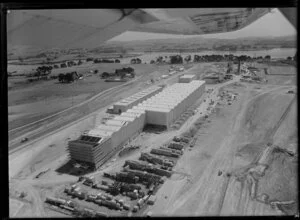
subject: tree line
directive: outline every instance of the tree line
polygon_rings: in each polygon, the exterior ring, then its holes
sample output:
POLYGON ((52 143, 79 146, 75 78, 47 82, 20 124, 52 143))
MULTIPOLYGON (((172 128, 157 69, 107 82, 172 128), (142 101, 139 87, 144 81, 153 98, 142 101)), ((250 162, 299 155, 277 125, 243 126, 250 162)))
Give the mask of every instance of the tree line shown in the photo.
POLYGON ((76 80, 81 76, 75 71, 67 73, 64 74, 62 73, 58 75, 58 81, 62 83, 68 83, 72 82, 76 80))
POLYGON ((150 64, 159 64, 164 63, 177 64, 181 64, 185 62, 187 63, 192 62, 211 62, 232 61, 244 61, 265 60, 270 60, 272 56, 268 55, 264 56, 266 57, 261 56, 255 57, 244 55, 237 56, 232 54, 224 55, 219 55, 214 54, 210 55, 201 55, 203 56, 198 55, 194 55, 193 60, 191 55, 186 55, 188 56, 183 57, 180 55, 174 55, 167 57, 160 56, 155 59, 150 61, 150 64))
POLYGON ((134 68, 130 67, 123 67, 125 68, 117 69, 116 69, 114 73, 103 72, 101 75, 101 78, 106 79, 110 77, 120 77, 121 79, 125 78, 128 73, 129 77, 133 78, 135 77, 135 73, 134 68))

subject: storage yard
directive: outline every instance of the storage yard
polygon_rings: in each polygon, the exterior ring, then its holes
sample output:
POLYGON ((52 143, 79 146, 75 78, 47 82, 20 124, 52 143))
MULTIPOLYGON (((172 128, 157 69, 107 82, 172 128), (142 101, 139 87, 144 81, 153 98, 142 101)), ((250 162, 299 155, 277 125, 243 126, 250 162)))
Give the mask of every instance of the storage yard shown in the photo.
MULTIPOLYGON (((220 82, 205 82, 199 79, 208 67, 217 67, 214 63, 196 64, 180 75, 176 72, 166 76, 161 73, 158 83, 125 95, 101 109, 93 116, 77 122, 62 131, 35 143, 30 150, 21 151, 10 159, 10 195, 21 201, 18 192, 25 192, 24 207, 18 205, 19 210, 11 214, 17 217, 29 216, 52 217, 70 216, 77 217, 144 216, 258 215, 281 215, 293 213, 297 210, 296 180, 295 176, 297 156, 296 113, 296 94, 287 92, 296 88, 295 81, 289 81, 292 76, 286 75, 276 82, 252 83, 241 81, 242 76, 233 74, 233 78, 220 82), (278 168, 283 160, 286 166, 278 168), (276 169, 282 169, 278 174, 274 174, 276 169), (25 164, 25 157, 32 156, 25 164), (290 171, 283 176, 283 169, 290 171), (21 165, 25 168, 14 168, 21 165), (289 186, 285 187, 288 179, 289 186)), ((291 67, 281 68, 280 72, 291 71, 291 67)), ((273 74, 277 67, 272 67, 273 74)))

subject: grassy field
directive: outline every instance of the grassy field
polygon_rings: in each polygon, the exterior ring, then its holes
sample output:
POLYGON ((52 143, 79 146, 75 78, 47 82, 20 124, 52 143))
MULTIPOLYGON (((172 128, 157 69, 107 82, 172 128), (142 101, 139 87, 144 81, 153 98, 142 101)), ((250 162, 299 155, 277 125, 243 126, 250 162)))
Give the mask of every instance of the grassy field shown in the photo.
MULTIPOLYGON (((128 65, 110 63, 94 64, 90 62, 82 65, 68 68, 58 69, 54 69, 50 75, 56 75, 60 73, 75 71, 84 75, 84 78, 73 83, 60 83, 57 79, 46 81, 42 81, 30 83, 26 82, 27 78, 22 76, 18 77, 12 77, 8 78, 8 83, 10 88, 8 92, 9 122, 10 126, 14 127, 24 123, 24 120, 28 122, 54 113, 77 104, 100 92, 122 84, 125 82, 106 82, 100 77, 101 73, 105 71, 114 73, 115 69, 124 67, 128 65), (95 69, 99 70, 98 74, 93 74, 87 73, 91 70, 95 70, 95 69)), ((131 65, 135 69, 136 77, 152 72, 158 69, 158 66, 147 64, 131 65)))

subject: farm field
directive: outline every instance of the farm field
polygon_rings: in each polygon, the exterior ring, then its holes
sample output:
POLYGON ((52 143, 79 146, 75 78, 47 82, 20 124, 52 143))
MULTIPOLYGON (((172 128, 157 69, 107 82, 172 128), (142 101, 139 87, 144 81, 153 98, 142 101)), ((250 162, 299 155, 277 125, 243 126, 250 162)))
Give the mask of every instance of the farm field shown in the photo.
MULTIPOLYGON (((118 68, 122 68, 130 65, 114 64, 97 64, 87 63, 82 65, 69 68, 55 69, 52 71, 51 75, 57 75, 60 73, 64 73, 74 71, 84 75, 84 78, 73 83, 61 83, 56 79, 45 81, 26 83, 26 78, 22 77, 8 77, 8 83, 11 84, 11 89, 8 90, 8 95, 9 129, 12 129, 34 121, 73 106, 99 93, 111 88, 124 84, 124 82, 105 82, 100 76, 102 72, 113 72, 118 68), (97 69, 100 72, 97 74, 92 74, 87 72, 97 69), (16 85, 15 83, 19 81, 16 85)), ((133 66, 136 73, 136 78, 145 75, 158 69, 156 66, 147 64, 138 64, 133 66)))

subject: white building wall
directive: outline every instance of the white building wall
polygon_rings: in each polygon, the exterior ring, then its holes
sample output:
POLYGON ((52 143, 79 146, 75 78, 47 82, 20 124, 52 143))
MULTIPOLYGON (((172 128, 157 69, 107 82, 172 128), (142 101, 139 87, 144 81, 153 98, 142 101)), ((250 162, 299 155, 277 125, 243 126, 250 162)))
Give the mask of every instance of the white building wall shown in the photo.
POLYGON ((192 105, 193 105, 198 98, 202 95, 204 90, 204 85, 202 81, 194 80, 189 83, 185 84, 181 83, 177 83, 172 86, 168 87, 161 92, 141 103, 135 108, 142 109, 146 111, 146 123, 156 123, 160 125, 164 125, 168 126, 174 121, 186 110, 192 105), (159 116, 160 120, 155 118, 159 116), (167 113, 164 109, 168 109, 167 113))

